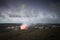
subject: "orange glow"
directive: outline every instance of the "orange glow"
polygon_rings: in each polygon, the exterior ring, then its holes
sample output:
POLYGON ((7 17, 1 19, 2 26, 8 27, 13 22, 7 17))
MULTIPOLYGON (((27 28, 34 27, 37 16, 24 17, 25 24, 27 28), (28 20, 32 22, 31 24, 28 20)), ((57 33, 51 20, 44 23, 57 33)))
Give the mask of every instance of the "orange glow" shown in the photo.
POLYGON ((20 29, 23 30, 27 30, 28 29, 28 25, 24 24, 20 26, 20 29))

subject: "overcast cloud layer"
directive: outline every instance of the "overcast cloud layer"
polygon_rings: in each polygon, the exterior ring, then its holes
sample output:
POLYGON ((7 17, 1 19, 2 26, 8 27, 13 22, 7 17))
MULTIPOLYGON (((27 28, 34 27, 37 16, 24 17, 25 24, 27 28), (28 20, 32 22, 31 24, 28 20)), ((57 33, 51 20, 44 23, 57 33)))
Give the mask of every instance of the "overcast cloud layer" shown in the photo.
POLYGON ((30 1, 22 0, 4 0, 6 1, 2 0, 0 2, 0 23, 35 23, 33 24, 38 23, 60 23, 60 1, 55 0, 54 2, 54 0, 52 1, 53 0, 47 1, 49 0, 43 1, 39 0, 41 1, 36 0, 38 1, 32 0, 33 1, 29 0, 30 1))

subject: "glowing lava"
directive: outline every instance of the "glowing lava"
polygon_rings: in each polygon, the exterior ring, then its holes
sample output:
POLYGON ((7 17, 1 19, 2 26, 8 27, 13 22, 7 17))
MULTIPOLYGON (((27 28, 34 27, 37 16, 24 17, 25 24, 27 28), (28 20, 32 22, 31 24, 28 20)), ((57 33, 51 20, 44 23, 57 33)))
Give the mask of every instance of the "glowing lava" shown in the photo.
POLYGON ((26 24, 22 24, 20 27, 21 30, 27 30, 28 29, 28 25, 26 24))

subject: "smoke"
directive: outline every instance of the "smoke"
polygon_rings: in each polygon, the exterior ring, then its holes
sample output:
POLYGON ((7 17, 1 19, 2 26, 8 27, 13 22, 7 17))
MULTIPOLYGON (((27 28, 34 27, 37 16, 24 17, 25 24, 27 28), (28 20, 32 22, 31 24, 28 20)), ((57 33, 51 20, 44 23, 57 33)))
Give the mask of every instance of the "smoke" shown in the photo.
POLYGON ((26 5, 19 5, 21 6, 7 8, 3 9, 0 13, 0 23, 21 23, 26 24, 24 23, 29 24, 33 23, 31 24, 41 23, 55 23, 52 21, 56 21, 54 20, 58 19, 58 15, 55 13, 54 15, 54 12, 50 12, 42 10, 43 9, 38 9, 30 7, 29 7, 26 5))

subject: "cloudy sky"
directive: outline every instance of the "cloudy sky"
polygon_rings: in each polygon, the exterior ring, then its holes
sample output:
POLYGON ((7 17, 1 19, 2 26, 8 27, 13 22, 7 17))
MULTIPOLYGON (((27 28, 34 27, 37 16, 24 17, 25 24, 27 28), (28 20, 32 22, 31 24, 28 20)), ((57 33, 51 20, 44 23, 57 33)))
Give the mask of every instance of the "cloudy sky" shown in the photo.
POLYGON ((58 0, 0 0, 0 23, 60 23, 60 1, 58 0))

